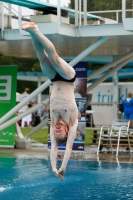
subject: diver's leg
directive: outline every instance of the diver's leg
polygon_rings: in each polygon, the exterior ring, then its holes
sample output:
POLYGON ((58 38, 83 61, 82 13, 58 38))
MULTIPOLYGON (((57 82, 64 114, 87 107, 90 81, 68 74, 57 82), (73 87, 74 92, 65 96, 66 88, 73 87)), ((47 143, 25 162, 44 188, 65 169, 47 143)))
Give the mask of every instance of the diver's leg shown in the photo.
POLYGON ((38 58, 40 62, 41 68, 45 76, 46 75, 49 79, 53 79, 55 77, 56 73, 56 71, 53 67, 50 61, 49 60, 48 56, 45 51, 44 48, 43 48, 41 43, 32 35, 31 35, 33 46, 35 51, 36 51, 38 58))
POLYGON ((42 46, 45 50, 48 56, 49 60, 56 71, 63 77, 69 80, 70 79, 72 79, 75 75, 75 70, 66 62, 61 58, 58 55, 53 44, 52 44, 50 40, 49 40, 41 33, 36 25, 32 22, 31 23, 27 25, 23 25, 22 29, 28 31, 31 35, 32 36, 36 37, 41 44, 42 46))

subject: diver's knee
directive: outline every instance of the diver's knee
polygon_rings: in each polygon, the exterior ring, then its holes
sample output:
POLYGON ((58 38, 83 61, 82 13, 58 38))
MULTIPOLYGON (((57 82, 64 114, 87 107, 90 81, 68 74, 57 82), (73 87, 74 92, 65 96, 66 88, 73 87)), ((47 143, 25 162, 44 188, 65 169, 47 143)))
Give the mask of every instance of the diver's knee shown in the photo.
POLYGON ((49 56, 49 58, 51 62, 51 63, 55 63, 58 64, 60 59, 60 58, 57 54, 53 54, 55 55, 49 56))

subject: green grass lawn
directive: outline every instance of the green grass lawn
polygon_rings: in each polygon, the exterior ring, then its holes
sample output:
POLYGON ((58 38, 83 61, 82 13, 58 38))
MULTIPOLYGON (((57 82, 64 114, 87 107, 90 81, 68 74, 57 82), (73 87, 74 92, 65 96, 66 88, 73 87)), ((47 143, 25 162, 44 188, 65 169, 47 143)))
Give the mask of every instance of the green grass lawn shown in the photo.
POLYGON ((86 128, 85 133, 85 145, 88 145, 92 143, 93 135, 93 130, 87 130, 86 128))
MULTIPOLYGON (((29 137, 31 139, 36 141, 40 143, 47 144, 48 138, 48 128, 43 128, 41 129, 29 137)), ((85 130, 85 145, 90 145, 88 144, 92 143, 93 134, 93 130, 85 130)), ((25 136, 33 129, 31 128, 21 128, 22 134, 25 136)), ((16 137, 15 135, 15 139, 18 139, 17 135, 16 137)))

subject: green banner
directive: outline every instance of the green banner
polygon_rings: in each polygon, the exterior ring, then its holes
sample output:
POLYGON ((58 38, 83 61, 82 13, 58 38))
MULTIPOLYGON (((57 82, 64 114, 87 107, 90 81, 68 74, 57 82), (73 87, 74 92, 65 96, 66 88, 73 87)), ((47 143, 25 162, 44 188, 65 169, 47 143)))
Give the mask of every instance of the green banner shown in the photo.
MULTIPOLYGON (((16 90, 17 70, 17 66, 0 66, 0 118, 1 118, 13 108, 16 104, 16 90)), ((7 147, 14 147, 14 140, 15 124, 12 125, 1 131, 0 132, 0 146, 7 147)), ((13 116, 9 118, 11 119, 13 116)))

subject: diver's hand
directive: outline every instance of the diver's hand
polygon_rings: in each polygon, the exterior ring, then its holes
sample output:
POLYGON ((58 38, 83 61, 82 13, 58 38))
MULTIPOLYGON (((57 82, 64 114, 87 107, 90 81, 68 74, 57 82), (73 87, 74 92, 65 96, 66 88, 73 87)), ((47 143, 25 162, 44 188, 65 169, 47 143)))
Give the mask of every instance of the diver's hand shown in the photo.
POLYGON ((64 180, 64 178, 65 180, 64 175, 66 171, 65 169, 60 168, 58 171, 58 177, 59 175, 61 179, 64 180))
POLYGON ((53 169, 52 172, 53 170, 54 175, 61 179, 62 180, 64 180, 64 174, 60 172, 60 174, 57 169, 53 169))
POLYGON ((66 173, 66 169, 60 168, 58 171, 58 173, 62 173, 65 174, 66 173))
POLYGON ((53 172, 55 176, 58 176, 58 172, 57 169, 52 169, 52 173, 53 172))

